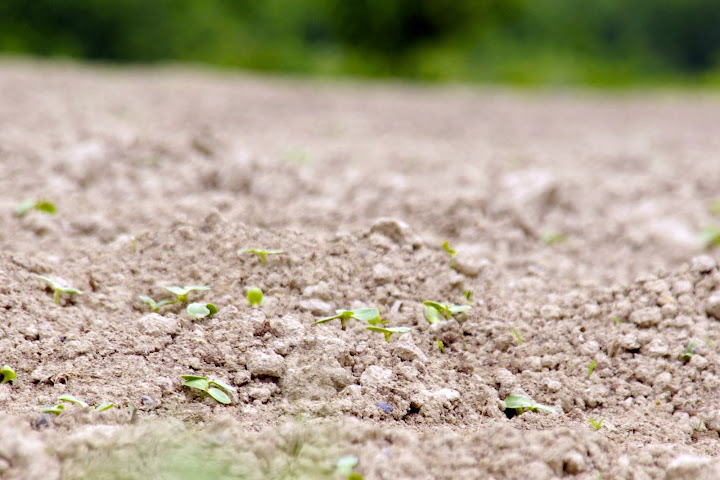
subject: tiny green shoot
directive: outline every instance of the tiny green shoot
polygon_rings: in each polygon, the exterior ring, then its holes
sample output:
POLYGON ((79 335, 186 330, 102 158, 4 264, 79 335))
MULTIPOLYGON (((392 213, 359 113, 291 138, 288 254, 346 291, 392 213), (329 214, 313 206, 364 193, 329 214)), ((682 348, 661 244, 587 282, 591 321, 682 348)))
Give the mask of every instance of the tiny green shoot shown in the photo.
POLYGON ((444 344, 440 339, 436 339, 436 342, 439 349, 441 353, 444 353, 444 344))
POLYGON ((432 301, 426 301, 422 304, 426 306, 425 313, 426 318, 431 324, 443 321, 440 315, 443 315, 447 321, 453 316, 460 314, 471 309, 472 307, 468 305, 464 305, 444 304, 432 301))
POLYGON ((597 363, 594 359, 589 365, 588 369, 587 370, 587 378, 590 378, 596 366, 597 363))
POLYGON ((385 337, 385 342, 390 342, 391 334, 402 333, 406 333, 410 331, 410 327, 383 327, 379 326, 369 325, 365 329, 372 331, 383 333, 385 337))
POLYGON ((720 227, 713 225, 708 225, 700 232, 699 237, 700 241, 705 249, 709 249, 720 245, 720 227))
POLYGON ((519 345, 521 345, 525 342, 524 341, 520 335, 514 327, 512 330, 512 332, 516 339, 519 345))
POLYGON ((4 365, 0 370, 0 384, 7 383, 12 384, 15 379, 17 378, 16 374, 12 368, 8 365, 4 365))
POLYGON ((169 299, 161 300, 157 302, 153 299, 147 296, 141 295, 137 297, 151 308, 152 312, 158 312, 159 309, 164 306, 171 305, 177 303, 177 300, 173 299, 169 299))
POLYGON ((462 293, 468 302, 472 302, 472 292, 471 290, 467 290, 462 293))
POLYGON ((192 303, 187 306, 186 310, 189 315, 195 319, 198 319, 211 316, 218 312, 218 308, 214 304, 210 303, 192 303))
POLYGON ((604 417, 599 418, 601 419, 595 420, 590 417, 588 417, 588 420, 596 431, 600 430, 604 417))
POLYGON ((621 322, 621 318, 617 316, 613 316, 612 319, 616 325, 619 325, 621 322))
POLYGON ((561 243, 567 241, 567 235, 560 233, 546 233, 542 235, 542 240, 545 244, 550 245, 561 243))
POLYGON ((345 456, 338 459, 335 465, 335 474, 341 475, 348 480, 363 480, 363 476, 356 472, 354 470, 358 463, 357 457, 351 456, 345 456))
POLYGON ((375 308, 358 308, 360 309, 348 310, 336 310, 336 315, 321 318, 316 321, 315 325, 328 322, 340 318, 342 330, 345 330, 350 319, 354 319, 372 325, 379 325, 387 322, 381 320, 379 311, 375 308))
POLYGON ((57 415, 61 414, 64 411, 65 403, 75 404, 90 411, 99 411, 97 412, 105 411, 115 406, 115 403, 107 402, 97 406, 91 406, 87 403, 74 397, 74 396, 65 394, 59 397, 58 402, 55 406, 41 408, 41 413, 51 413, 57 415))
POLYGON ((712 202, 708 209, 708 211, 711 215, 720 216, 720 199, 719 199, 712 202))
POLYGON ((258 306, 262 304, 264 300, 264 295, 262 290, 258 287, 250 287, 247 291, 247 299, 251 306, 254 307, 258 306))
POLYGON ((240 249, 240 253, 253 253, 258 255, 262 264, 265 265, 267 264, 267 255, 277 255, 285 253, 283 250, 267 250, 255 248, 245 248, 241 250, 240 249))
POLYGON ((135 235, 132 235, 131 238, 131 249, 132 253, 137 253, 137 239, 135 235))
POLYGON ((686 362, 690 361, 697 350, 698 349, 698 345, 696 341, 695 340, 691 340, 688 344, 685 351, 681 356, 681 359, 685 362, 686 362))
POLYGON ((70 295, 75 294, 82 294, 81 291, 72 287, 63 285, 60 283, 48 277, 39 275, 36 277, 46 282, 54 292, 54 302, 59 305, 60 301, 61 294, 66 294, 70 295))
POLYGON ((15 210, 15 216, 21 217, 27 214, 31 210, 35 210, 46 213, 51 215, 56 213, 56 209, 55 205, 48 201, 25 200, 18 205, 15 210))
POLYGON ((528 396, 520 394, 511 394, 506 397, 504 401, 506 409, 514 409, 518 415, 527 410, 533 411, 540 410, 554 414, 558 413, 553 408, 537 403, 528 396))
POLYGON ((706 342, 711 348, 715 348, 715 342, 711 339, 713 338, 708 337, 706 338, 706 342))
POLYGON ((207 394, 218 402, 224 404, 230 404, 231 400, 226 392, 234 392, 235 388, 223 382, 205 377, 190 375, 183 375, 182 377, 185 381, 183 385, 190 388, 197 389, 207 394))
POLYGON ((183 303, 187 301, 188 294, 193 291, 207 291, 211 288, 207 286, 201 286, 191 285, 189 286, 179 287, 177 286, 163 287, 168 291, 174 294, 177 298, 176 303, 183 303))
POLYGON ((453 258, 457 255, 457 251, 449 246, 448 242, 444 241, 442 244, 442 248, 449 254, 451 258, 453 258))

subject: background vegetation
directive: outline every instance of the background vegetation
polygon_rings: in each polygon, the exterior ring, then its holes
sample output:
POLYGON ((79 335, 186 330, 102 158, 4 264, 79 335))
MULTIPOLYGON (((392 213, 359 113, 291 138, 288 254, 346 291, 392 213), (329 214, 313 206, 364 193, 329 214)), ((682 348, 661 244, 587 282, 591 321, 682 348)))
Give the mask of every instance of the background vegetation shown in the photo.
POLYGON ((573 84, 610 85, 720 82, 720 1, 714 0, 420 0, 264 0, 3 0, 0 4, 0 52, 123 62, 185 61, 263 70, 329 75, 353 75, 379 77, 401 77, 425 80, 482 81, 537 85, 573 84))

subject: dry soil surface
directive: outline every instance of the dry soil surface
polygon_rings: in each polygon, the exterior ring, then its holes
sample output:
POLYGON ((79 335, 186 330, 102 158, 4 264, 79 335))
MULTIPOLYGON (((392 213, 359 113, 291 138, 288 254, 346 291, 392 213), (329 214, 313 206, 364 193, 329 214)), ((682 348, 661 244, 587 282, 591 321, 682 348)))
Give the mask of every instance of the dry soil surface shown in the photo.
POLYGON ((17 380, 0 385, 0 479, 345 479, 335 466, 341 457, 357 456, 355 471, 368 479, 720 479, 720 350, 720 274, 717 250, 704 251, 697 234, 705 225, 720 221, 707 209, 720 195, 720 98, 711 95, 534 93, 395 85, 328 84, 173 69, 107 69, 4 61, 0 68, 0 363, 15 369, 17 380), (211 291, 190 293, 190 300, 214 303, 218 314, 194 321, 178 303, 153 312, 137 297, 170 298, 170 285, 208 285, 211 291), (390 326, 411 328, 388 339, 353 319, 343 331, 338 320, 314 326, 316 318, 358 307, 376 307, 390 326), (235 387, 229 406, 182 385, 184 374, 212 377, 235 387), (423 300, 471 305, 471 310, 434 325, 425 320, 423 300), (60 415, 41 414, 40 408, 56 405, 59 395, 71 395, 92 405, 113 401, 117 407, 101 412, 68 404, 60 415), (49 200, 57 206, 56 216, 33 210, 19 218, 13 211, 23 199, 49 200), (521 393, 555 410, 505 410, 504 398, 521 393), (83 293, 62 296, 59 305, 38 274, 62 280, 83 293), (265 303, 252 309, 244 294, 252 284, 265 290, 265 303), (245 247, 284 250, 263 263, 245 247), (441 247, 444 240, 458 252, 454 259, 441 247))

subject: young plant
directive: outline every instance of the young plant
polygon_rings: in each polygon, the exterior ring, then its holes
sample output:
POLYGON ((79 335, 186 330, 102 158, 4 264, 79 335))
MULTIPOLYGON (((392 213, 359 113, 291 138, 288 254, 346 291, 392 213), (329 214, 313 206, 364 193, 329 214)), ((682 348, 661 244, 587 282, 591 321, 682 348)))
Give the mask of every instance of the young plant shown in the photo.
POLYGON ((97 406, 91 406, 85 402, 67 394, 59 397, 58 404, 51 407, 45 407, 41 408, 41 413, 50 413, 58 415, 64 410, 66 402, 67 403, 75 404, 90 411, 104 411, 114 407, 115 403, 107 402, 97 406))
POLYGON ((207 286, 200 286, 192 285, 188 286, 180 287, 177 286, 163 287, 168 291, 176 295, 176 303, 183 303, 187 301, 188 294, 193 291, 207 291, 211 288, 207 286))
POLYGON ((468 291, 464 291, 463 294, 467 301, 471 303, 473 302, 472 297, 472 291, 470 290, 466 290, 468 291))
POLYGON ((12 384, 16 378, 16 374, 12 368, 8 365, 4 365, 0 370, 0 384, 7 383, 12 384))
POLYGON ((695 340, 691 340, 686 348, 685 352, 681 355, 681 359, 685 362, 689 362, 692 358, 695 353, 698 349, 698 344, 695 340))
POLYGON ((449 254, 451 258, 453 258, 457 255, 457 251, 451 248, 448 243, 447 241, 444 241, 442 245, 443 250, 444 250, 449 254))
POLYGON ((46 213, 51 215, 56 213, 56 209, 55 205, 50 202, 46 201, 25 200, 18 205, 15 210, 15 216, 21 217, 27 214, 30 210, 34 210, 46 213))
POLYGON ((524 341, 520 335, 514 327, 512 330, 512 332, 516 339, 519 345, 521 345, 525 342, 524 341))
POLYGON ((258 306, 262 304, 264 300, 264 295, 262 291, 259 287, 250 287, 247 291, 247 299, 251 306, 254 307, 258 306))
POLYGON ((354 319, 372 325, 379 325, 387 322, 381 320, 379 312, 376 308, 358 308, 360 309, 348 310, 336 310, 336 315, 318 319, 315 323, 315 325, 328 322, 340 318, 342 330, 345 330, 350 319, 354 319))
POLYGON ((587 378, 590 378, 596 366, 597 362, 593 360, 590 364, 587 370, 587 378))
POLYGON ((700 240, 702 244, 705 249, 709 249, 720 245, 720 227, 713 225, 707 225, 701 232, 699 236, 700 240))
POLYGON ((54 302, 59 305, 60 301, 61 294, 66 294, 70 295, 75 294, 82 294, 81 291, 72 287, 63 285, 60 283, 48 277, 39 275, 36 277, 46 282, 54 292, 54 302))
POLYGON ((252 253, 258 255, 262 264, 265 265, 267 264, 267 255, 277 255, 285 253, 283 250, 267 250, 255 248, 246 248, 241 250, 240 249, 240 253, 252 253))
POLYGON ((545 244, 550 245, 561 243, 565 242, 567 239, 567 235, 560 233, 546 233, 542 235, 542 240, 545 244))
POLYGON ((189 315, 195 319, 198 319, 206 317, 210 317, 218 312, 218 308, 214 304, 210 303, 192 303, 187 306, 186 310, 189 315))
POLYGON ((369 325, 365 329, 372 331, 383 333, 385 337, 385 342, 390 342, 390 338, 392 334, 399 333, 406 333, 410 331, 410 327, 383 327, 379 326, 369 325))
POLYGON ((183 375, 182 377, 185 381, 183 385, 187 387, 199 390, 207 394, 218 402, 224 404, 230 404, 231 400, 226 392, 234 392, 235 388, 223 382, 205 377, 190 375, 183 375))
POLYGON ((596 431, 600 430, 604 417, 600 418, 599 420, 595 420, 589 417, 588 416, 588 420, 596 431))
POLYGON ((177 300, 173 299, 169 299, 161 300, 157 302, 153 299, 149 297, 141 295, 137 297, 151 308, 152 312, 157 313, 160 308, 164 306, 171 305, 177 303, 177 300))
POLYGON ((422 304, 426 306, 425 311, 425 315, 428 322, 432 324, 444 321, 441 315, 445 317, 445 320, 449 320, 453 316, 460 314, 471 309, 472 307, 468 305, 464 305, 444 304, 432 301, 426 301, 422 304))
POLYGON ((440 339, 436 339, 436 342, 439 349, 441 353, 444 353, 444 344, 440 339))
POLYGON ((532 411, 539 410, 545 411, 554 414, 558 413, 553 408, 537 403, 528 396, 520 394, 511 394, 506 397, 504 401, 506 409, 514 409, 516 414, 519 415, 528 410, 532 411))
POLYGON ((340 475, 348 480, 363 480, 364 477, 360 474, 354 471, 354 469, 359 462, 357 458, 353 456, 345 456, 338 459, 335 465, 335 474, 340 475))

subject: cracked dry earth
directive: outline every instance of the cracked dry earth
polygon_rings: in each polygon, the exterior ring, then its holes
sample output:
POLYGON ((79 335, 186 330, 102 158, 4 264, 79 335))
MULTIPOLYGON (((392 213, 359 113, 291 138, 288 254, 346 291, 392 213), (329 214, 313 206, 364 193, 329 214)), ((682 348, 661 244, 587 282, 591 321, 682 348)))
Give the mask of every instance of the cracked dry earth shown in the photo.
POLYGON ((711 95, 539 93, 374 84, 333 84, 175 69, 107 69, 5 61, 0 64, 0 360, 15 369, 17 381, 0 385, 0 479, 340 479, 334 464, 348 454, 360 460, 354 470, 368 479, 720 479, 720 351, 720 274, 717 250, 704 250, 696 234, 706 225, 720 222, 707 208, 720 197, 720 98, 711 95), (193 321, 179 304, 151 313, 137 295, 165 298, 164 285, 210 285, 190 298, 218 305, 217 315, 193 321), (410 333, 393 335, 389 341, 358 323, 313 325, 315 318, 358 307, 377 307, 390 325, 411 327, 410 333), (181 385, 184 374, 206 375, 234 386, 231 405, 222 405, 181 385), (425 299, 473 306, 467 313, 431 326, 422 312, 425 299), (118 406, 102 413, 70 405, 58 416, 39 413, 67 393, 92 405, 113 401, 118 406), (57 304, 37 274, 62 279, 83 292, 57 304), (504 398, 521 393, 557 411, 505 412, 504 398), (13 215, 17 203, 28 198, 52 200, 59 213, 13 215), (260 308, 249 307, 244 291, 253 284, 262 288, 267 298, 260 308), (246 247, 285 250, 263 265, 246 247), (459 254, 452 260, 441 246, 446 239, 459 254), (546 242, 548 234, 565 234, 565 242, 546 242), (597 432, 588 419, 603 420, 597 432), (693 341, 690 359, 681 358, 693 341))

